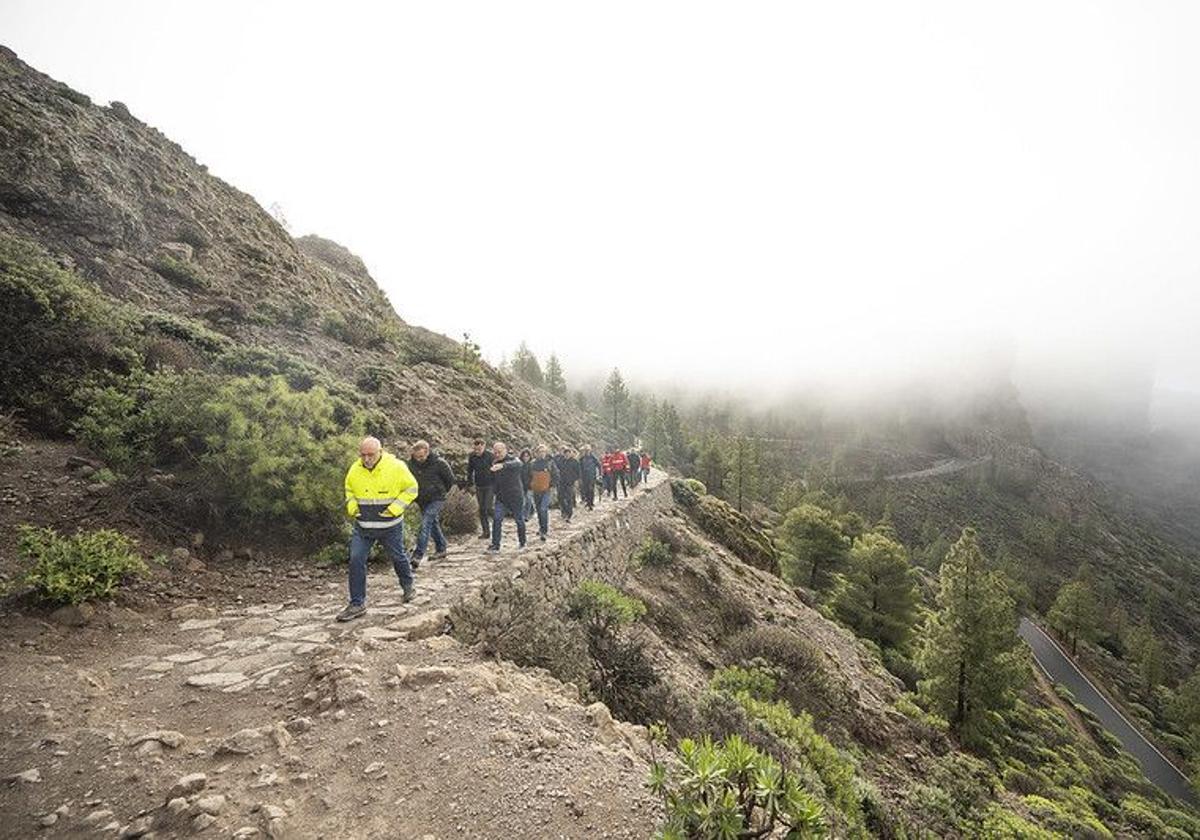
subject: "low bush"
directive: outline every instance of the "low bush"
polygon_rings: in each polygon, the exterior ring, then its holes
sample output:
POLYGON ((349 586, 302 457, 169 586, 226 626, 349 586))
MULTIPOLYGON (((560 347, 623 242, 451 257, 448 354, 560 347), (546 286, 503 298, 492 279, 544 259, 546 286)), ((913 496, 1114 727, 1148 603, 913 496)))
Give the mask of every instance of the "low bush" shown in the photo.
POLYGON ((704 483, 697 479, 691 478, 682 479, 685 486, 694 493, 700 495, 706 495, 708 491, 704 483))
POLYGON ((399 338, 399 359, 402 364, 411 365, 426 363, 444 367, 453 367, 460 361, 461 351, 457 344, 437 334, 418 328, 407 328, 399 338))
POLYGON ((195 264, 176 259, 170 256, 162 255, 151 266, 154 271, 173 284, 193 290, 208 290, 212 284, 207 275, 195 264))
POLYGON ((446 533, 452 535, 462 535, 474 533, 479 528, 478 509, 477 500, 472 492, 454 487, 447 492, 446 503, 441 513, 441 524, 446 533))
POLYGON ((242 525, 291 528, 315 536, 337 529, 343 508, 342 479, 362 428, 361 418, 340 416, 339 405, 322 387, 298 393, 281 377, 228 377, 192 372, 169 372, 143 376, 113 385, 89 388, 81 395, 88 407, 74 429, 79 438, 121 470, 153 466, 168 467, 189 483, 207 504, 209 518, 242 525))
POLYGON ((792 631, 783 627, 767 625, 754 627, 732 636, 726 649, 726 659, 732 664, 741 664, 760 659, 779 669, 779 685, 781 694, 797 709, 827 711, 833 706, 833 693, 822 652, 792 631))
POLYGON ((308 363, 287 353, 277 350, 253 345, 234 347, 221 354, 217 361, 218 369, 231 374, 242 376, 282 376, 291 388, 298 391, 307 391, 319 383, 329 388, 328 378, 319 370, 308 363))
POLYGON ((20 530, 18 553, 22 560, 34 565, 24 578, 42 600, 57 604, 74 604, 111 594, 125 579, 146 572, 145 562, 134 552, 135 543, 120 533, 110 530, 84 532, 68 537, 61 536, 54 529, 23 526, 20 530))
POLYGON ((645 653, 643 640, 622 630, 638 621, 646 611, 645 604, 600 581, 586 579, 569 594, 566 614, 581 625, 591 666, 589 685, 592 693, 605 703, 619 719, 641 723, 650 723, 660 718, 666 701, 665 690, 645 653))
POLYGON ((321 330, 328 336, 355 347, 370 349, 379 349, 395 341, 397 330, 392 325, 357 315, 348 317, 339 311, 334 310, 326 313, 322 321, 321 330))
POLYGON ((673 553, 668 545, 657 539, 648 536, 633 553, 632 558, 635 565, 640 566, 661 567, 670 565, 673 560, 673 553))
POLYGON ((0 404, 21 410, 28 425, 51 434, 64 433, 74 417, 72 398, 81 379, 92 373, 106 371, 126 372, 138 362, 133 347, 132 321, 127 310, 108 301, 96 289, 53 262, 38 246, 19 238, 0 234, 0 335, 5 336, 0 351, 0 404))
POLYGON ((356 386, 361 390, 368 393, 378 393, 389 376, 390 372, 387 368, 376 365, 368 365, 358 370, 355 380, 356 386))

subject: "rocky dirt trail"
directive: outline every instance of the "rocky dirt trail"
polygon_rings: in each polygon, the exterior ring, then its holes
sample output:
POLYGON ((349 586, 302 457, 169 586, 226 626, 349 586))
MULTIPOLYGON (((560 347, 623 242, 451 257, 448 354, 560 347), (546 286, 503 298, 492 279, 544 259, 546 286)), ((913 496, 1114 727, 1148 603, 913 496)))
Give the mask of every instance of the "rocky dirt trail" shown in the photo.
MULTIPOLYGON (((163 620, 76 628, 46 627, 33 643, 14 632, 0 654, 0 724, 6 744, 0 754, 0 836, 159 837, 202 834, 217 837, 648 837, 657 821, 657 804, 644 790, 649 749, 640 729, 612 721, 603 705, 583 706, 574 687, 506 663, 486 662, 447 635, 451 606, 498 578, 519 576, 533 557, 562 548, 634 503, 645 487, 627 499, 578 510, 570 524, 552 510, 550 540, 518 553, 511 521, 500 556, 487 554, 482 539, 452 541, 448 558, 421 566, 416 600, 405 605, 389 563, 378 564, 368 577, 368 615, 346 625, 332 620, 346 599, 344 579, 318 579, 307 596, 276 602, 270 590, 176 605, 163 620)), ((656 472, 651 487, 666 480, 656 472)))

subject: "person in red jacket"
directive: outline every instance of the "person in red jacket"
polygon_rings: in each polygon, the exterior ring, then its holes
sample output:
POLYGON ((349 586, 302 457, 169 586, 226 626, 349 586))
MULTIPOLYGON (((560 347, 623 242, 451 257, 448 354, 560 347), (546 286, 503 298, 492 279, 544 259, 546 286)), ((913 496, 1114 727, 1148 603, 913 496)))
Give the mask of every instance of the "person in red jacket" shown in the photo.
POLYGON ((651 462, 651 459, 648 453, 642 452, 640 456, 640 464, 641 478, 643 482, 648 480, 651 462))
POLYGON ((601 462, 601 469, 603 485, 603 489, 602 498, 612 493, 613 478, 612 467, 612 453, 611 447, 602 455, 601 462))
POLYGON ((628 496, 626 476, 629 465, 628 459, 625 453, 618 449, 612 453, 611 459, 612 479, 612 495, 614 500, 617 498, 616 491, 617 484, 619 483, 624 497, 628 496))

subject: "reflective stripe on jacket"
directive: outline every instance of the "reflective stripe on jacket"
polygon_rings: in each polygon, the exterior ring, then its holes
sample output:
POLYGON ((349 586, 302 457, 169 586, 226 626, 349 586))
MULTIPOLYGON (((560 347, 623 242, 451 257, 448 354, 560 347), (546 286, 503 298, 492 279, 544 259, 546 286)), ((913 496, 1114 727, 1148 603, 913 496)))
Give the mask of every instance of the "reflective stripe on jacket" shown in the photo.
POLYGON ((360 527, 371 529, 389 528, 400 522, 404 510, 416 497, 419 485, 406 464, 390 453, 383 452, 373 468, 367 469, 358 458, 348 470, 345 481, 346 511, 348 516, 354 518, 360 527))

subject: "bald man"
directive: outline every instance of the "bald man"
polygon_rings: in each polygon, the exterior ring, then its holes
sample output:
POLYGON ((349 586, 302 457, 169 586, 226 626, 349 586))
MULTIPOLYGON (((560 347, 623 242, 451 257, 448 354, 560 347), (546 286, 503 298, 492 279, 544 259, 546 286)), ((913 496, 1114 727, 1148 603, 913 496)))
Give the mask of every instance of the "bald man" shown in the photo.
POLYGON ((417 496, 418 484, 404 461, 383 450, 380 441, 374 437, 366 437, 360 443, 359 456, 348 470, 345 480, 346 513, 354 522, 350 544, 349 581, 350 604, 336 617, 340 621, 349 621, 365 614, 367 559, 374 542, 381 543, 392 559, 394 568, 403 590, 403 601, 410 602, 414 593, 412 569, 405 549, 403 527, 403 511, 417 496))

